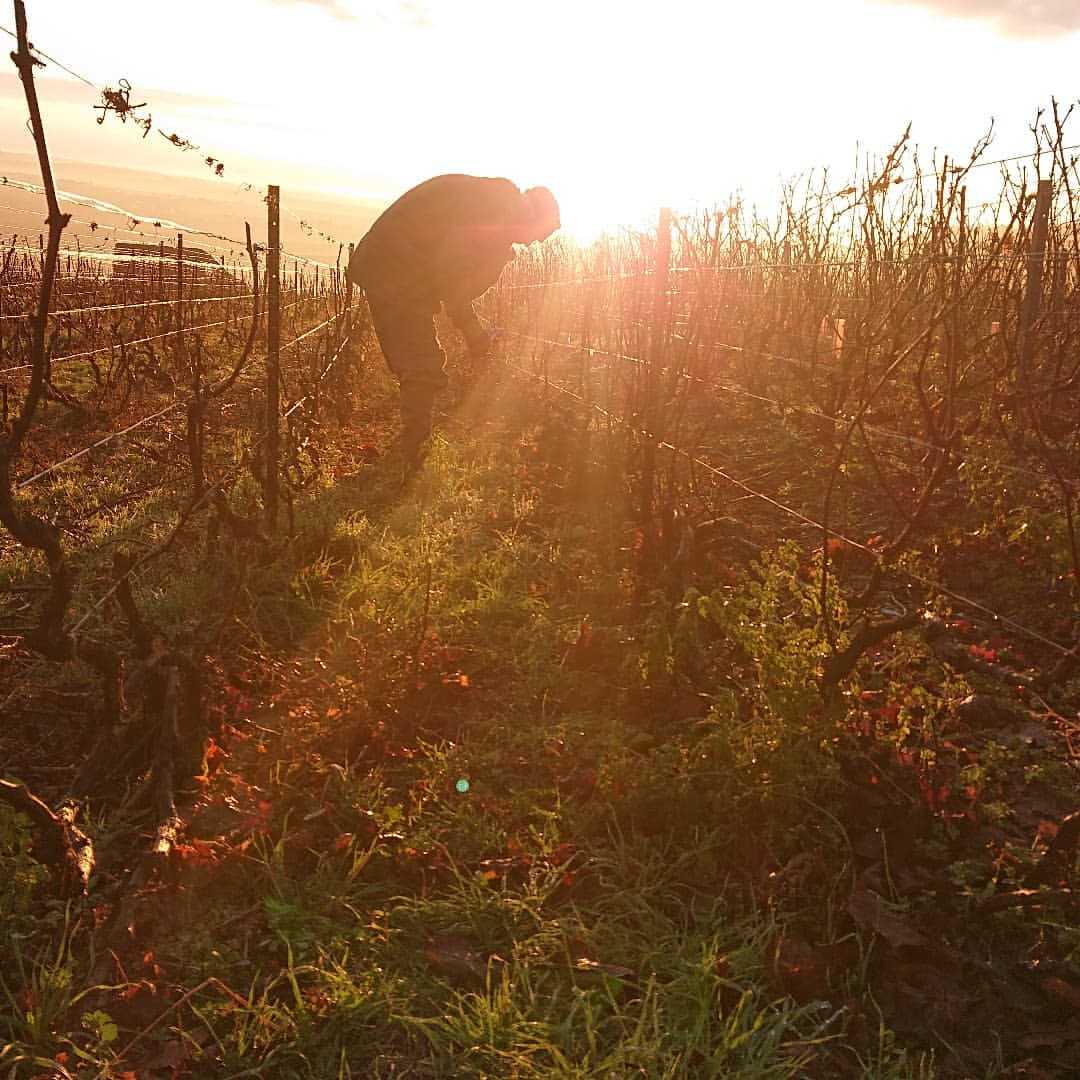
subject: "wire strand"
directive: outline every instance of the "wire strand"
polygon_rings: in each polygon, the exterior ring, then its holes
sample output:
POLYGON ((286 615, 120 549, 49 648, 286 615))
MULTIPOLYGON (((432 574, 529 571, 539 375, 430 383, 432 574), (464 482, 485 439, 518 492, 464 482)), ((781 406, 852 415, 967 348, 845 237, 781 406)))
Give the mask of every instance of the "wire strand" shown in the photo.
MULTIPOLYGON (((60 68, 68 74, 95 90, 97 89, 96 85, 88 79, 74 71, 70 68, 35 46, 31 43, 29 49, 45 60, 60 68)), ((0 26, 0 30, 7 34, 14 39, 18 40, 17 34, 5 27, 0 26)))
MULTIPOLYGON (((231 302, 254 298, 253 293, 211 297, 179 298, 109 305, 102 305, 80 308, 52 309, 46 314, 50 317, 81 315, 90 313, 129 310, 161 306, 175 306, 181 304, 196 304, 216 302, 231 302)), ((23 320, 37 317, 37 313, 32 312, 7 315, 0 315, 0 320, 23 320)))
MULTIPOLYGON (((50 365, 85 358, 118 349, 165 339, 171 337, 228 325, 235 321, 245 321, 254 317, 252 313, 239 316, 234 320, 224 320, 177 329, 132 340, 118 342, 92 349, 64 355, 50 359, 50 365)), ((326 299, 320 295, 298 300, 282 309, 283 313, 299 305, 317 300, 321 301, 326 299)), ((33 369, 31 363, 0 369, 0 375, 33 369)))
MULTIPOLYGON (((115 439, 119 438, 172 411, 195 400, 194 396, 188 395, 125 427, 109 433, 90 444, 60 459, 26 479, 16 484, 16 490, 21 490, 115 439)), ((282 350, 290 348, 330 325, 340 316, 335 316, 290 341, 282 350)), ((335 361, 344 346, 343 342, 334 357, 335 361)), ((295 404, 287 415, 295 409, 295 404)))

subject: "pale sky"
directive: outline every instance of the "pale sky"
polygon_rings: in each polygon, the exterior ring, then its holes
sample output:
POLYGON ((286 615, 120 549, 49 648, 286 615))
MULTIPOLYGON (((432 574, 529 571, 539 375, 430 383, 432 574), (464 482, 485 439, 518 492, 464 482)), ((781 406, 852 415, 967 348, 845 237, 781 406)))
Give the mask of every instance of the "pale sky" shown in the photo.
MULTIPOLYGON (((54 156, 208 176, 199 161, 206 152, 226 161, 225 184, 275 182, 387 199, 428 176, 449 170, 508 176, 522 186, 547 183, 561 199, 566 223, 585 227, 647 217, 661 204, 722 201, 735 188, 752 195, 784 176, 826 164, 842 171, 859 153, 886 151, 910 120, 918 143, 961 156, 995 118, 994 157, 1031 148, 1028 124, 1037 106, 1080 98, 1080 0, 818 0, 636 2, 629 0, 99 0, 27 0, 31 41, 100 86, 128 78, 136 101, 148 101, 156 125, 194 140, 203 153, 181 155, 154 132, 146 139, 111 116, 101 128, 94 124, 94 92, 50 66, 39 79, 54 156)), ((13 74, 0 77, 0 150, 30 151, 20 86, 13 74)), ((0 2, 0 25, 15 28, 10 5, 0 2)))

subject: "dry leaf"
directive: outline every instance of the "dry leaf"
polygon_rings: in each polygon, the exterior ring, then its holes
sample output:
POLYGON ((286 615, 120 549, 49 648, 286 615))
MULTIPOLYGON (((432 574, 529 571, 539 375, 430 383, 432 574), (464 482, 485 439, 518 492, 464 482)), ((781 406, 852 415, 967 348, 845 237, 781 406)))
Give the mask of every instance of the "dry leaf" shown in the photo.
POLYGON ((871 931, 880 935, 895 949, 906 947, 921 948, 930 944, 927 938, 902 918, 889 909, 884 899, 876 892, 863 888, 855 888, 848 902, 848 911, 858 927, 864 931, 871 931))
POLYGON ((445 975, 457 978, 486 979, 488 960, 501 961, 496 955, 486 958, 472 947, 472 943, 464 938, 452 935, 443 935, 429 940, 423 951, 424 956, 430 964, 445 975))
POLYGON ((583 957, 574 960, 574 970, 581 974, 591 974, 624 980, 632 982, 636 980, 636 973, 631 969, 618 965, 602 963, 583 957))
POLYGON ((1080 1011, 1080 988, 1060 978, 1051 976, 1042 980, 1039 985, 1044 992, 1060 1002, 1080 1011))

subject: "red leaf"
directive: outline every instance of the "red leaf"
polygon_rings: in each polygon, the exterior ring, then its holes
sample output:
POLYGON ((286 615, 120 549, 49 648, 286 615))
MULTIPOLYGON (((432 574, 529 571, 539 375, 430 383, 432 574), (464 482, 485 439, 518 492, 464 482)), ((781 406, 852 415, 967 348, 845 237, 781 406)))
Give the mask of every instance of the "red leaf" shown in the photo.
POLYGON ((207 736, 204 748, 204 758, 208 763, 219 757, 227 758, 229 755, 212 736, 207 736))
POLYGON ((560 865, 569 861, 576 854, 576 848, 572 843, 564 842, 559 845, 552 854, 552 861, 553 865, 560 865))
POLYGON ((1059 827, 1055 822, 1047 819, 1041 819, 1038 826, 1038 836, 1043 839, 1053 839, 1058 835, 1059 827))

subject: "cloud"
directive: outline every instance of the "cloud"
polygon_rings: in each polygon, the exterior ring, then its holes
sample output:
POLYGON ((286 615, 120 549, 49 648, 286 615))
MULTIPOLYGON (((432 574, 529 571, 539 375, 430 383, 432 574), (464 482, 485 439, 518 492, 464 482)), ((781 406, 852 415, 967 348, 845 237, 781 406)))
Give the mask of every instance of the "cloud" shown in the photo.
POLYGON ((889 4, 922 7, 948 16, 988 22, 1007 35, 1025 37, 1043 37, 1080 31, 1080 4, 1075 0, 885 0, 889 4))

